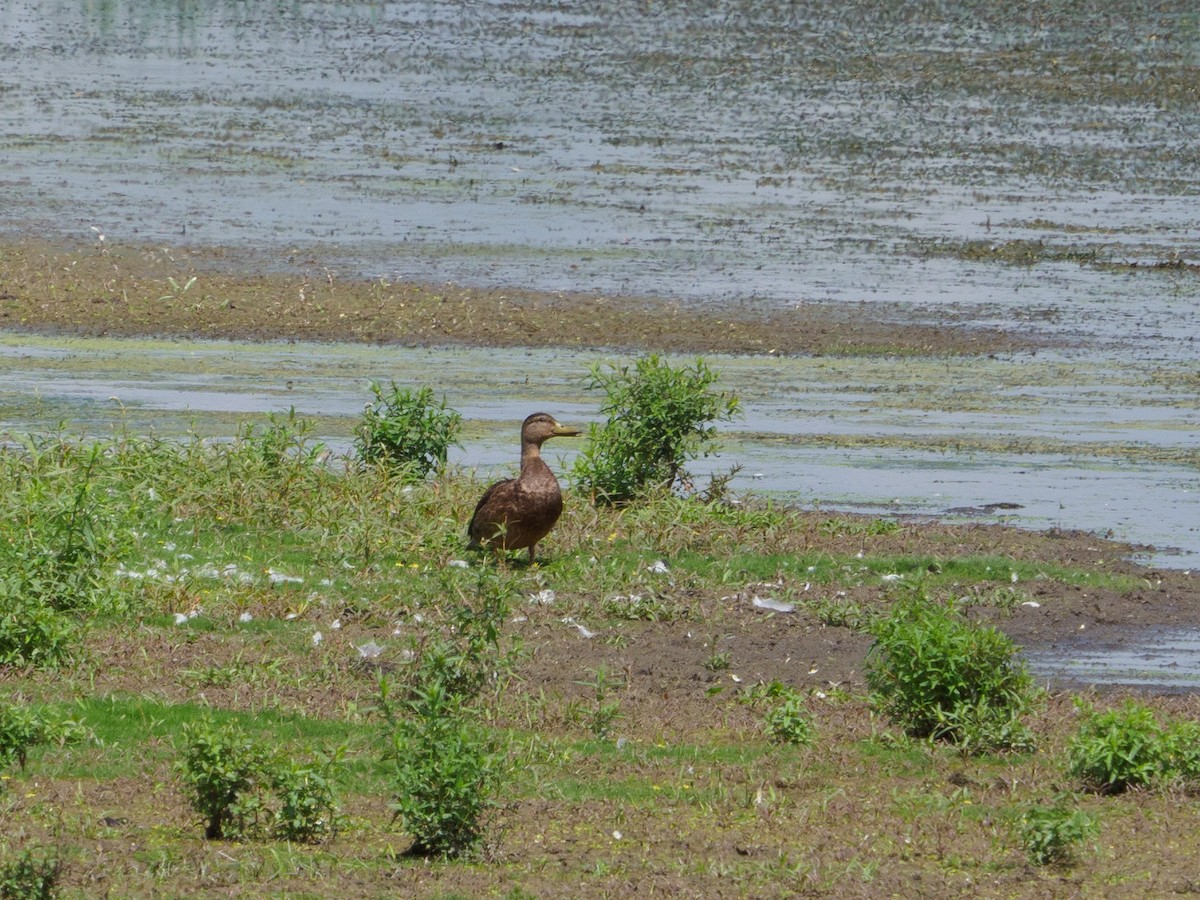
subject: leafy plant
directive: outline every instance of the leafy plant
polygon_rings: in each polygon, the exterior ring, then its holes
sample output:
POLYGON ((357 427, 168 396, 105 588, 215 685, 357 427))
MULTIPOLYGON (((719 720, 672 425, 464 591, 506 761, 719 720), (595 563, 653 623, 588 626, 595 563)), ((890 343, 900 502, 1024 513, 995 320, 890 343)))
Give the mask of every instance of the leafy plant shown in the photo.
POLYGON ((672 621, 679 617, 676 609, 666 600, 651 593, 635 594, 614 595, 604 600, 602 607, 606 616, 614 619, 632 621, 672 621))
POLYGON ((814 732, 805 701, 801 695, 792 689, 787 689, 780 697, 777 703, 768 709, 764 722, 766 735, 774 740, 785 743, 798 744, 808 744, 814 739, 814 732))
POLYGON ((270 823, 273 835, 290 841, 315 842, 334 834, 340 822, 336 793, 336 772, 345 751, 343 746, 328 754, 318 753, 314 762, 298 763, 281 754, 271 754, 236 725, 217 726, 210 718, 183 726, 183 756, 175 765, 183 781, 191 790, 192 807, 206 817, 206 839, 248 839, 259 833, 260 817, 270 823))
POLYGON ((269 412, 266 425, 260 429, 251 423, 243 426, 235 443, 249 447, 255 450, 268 470, 280 470, 289 460, 302 469, 316 464, 325 452, 324 443, 310 440, 314 425, 312 421, 298 417, 293 406, 284 415, 269 412))
POLYGON ((120 602, 112 583, 111 568, 129 550, 128 530, 122 527, 118 500, 102 481, 105 467, 104 446, 99 442, 86 446, 51 440, 40 442, 29 440, 20 466, 22 470, 14 484, 15 495, 8 500, 8 514, 0 520, 0 573, 27 599, 34 599, 58 612, 100 612, 114 609, 120 602))
POLYGON ((47 737, 47 725, 32 709, 4 704, 0 706, 0 769, 16 760, 21 768, 25 767, 28 749, 32 746, 44 742, 47 737))
POLYGON ((1169 724, 1164 732, 1163 741, 1168 771, 1185 781, 1194 784, 1200 781, 1200 723, 1190 720, 1184 720, 1169 724))
POLYGON ((459 602, 451 604, 449 636, 439 636, 417 647, 415 661, 399 694, 393 691, 390 680, 382 678, 380 708, 390 728, 388 758, 393 766, 391 773, 395 815, 413 839, 412 853, 424 856, 458 857, 476 850, 484 831, 486 813, 494 806, 493 795, 505 771, 499 742, 478 724, 478 710, 474 705, 488 676, 506 670, 509 660, 499 652, 499 628, 507 618, 513 586, 492 569, 480 568, 471 597, 466 594, 452 575, 443 576, 446 590, 458 593, 459 602))
POLYGON ((167 279, 169 287, 169 292, 157 298, 160 302, 167 301, 176 301, 182 299, 185 294, 193 287, 197 280, 197 276, 192 276, 182 283, 169 275, 167 279))
POLYGON ((286 840, 311 843, 333 835, 340 823, 336 792, 335 770, 346 750, 342 747, 330 754, 318 754, 315 763, 297 764, 289 761, 277 763, 270 775, 273 789, 279 804, 274 815, 274 831, 277 836, 286 840))
POLYGON ((478 695, 489 677, 498 677, 508 670, 512 661, 511 656, 499 651, 500 629, 508 617, 514 592, 513 584, 491 567, 477 567, 472 585, 468 586, 451 569, 444 572, 440 581, 443 596, 449 599, 444 604, 447 614, 445 633, 418 645, 415 651, 418 663, 413 670, 414 684, 423 685, 436 681, 444 683, 448 692, 469 701, 478 695))
POLYGON ((712 453, 716 447, 714 422, 731 420, 739 411, 739 401, 732 395, 711 391, 719 376, 701 359, 692 366, 673 367, 655 354, 637 360, 632 369, 628 366, 592 366, 586 387, 606 393, 601 409, 608 417, 606 423, 589 427, 589 439, 573 468, 576 486, 590 494, 595 502, 608 504, 626 502, 657 489, 670 489, 687 479, 686 462, 712 453))
POLYGON ((267 754, 254 740, 234 725, 216 726, 210 718, 200 722, 185 725, 183 731, 183 757, 177 764, 177 769, 185 785, 190 789, 192 807, 207 819, 205 834, 207 839, 239 838, 248 836, 262 808, 260 786, 269 778, 267 754))
POLYGON ((724 671, 729 669, 732 663, 732 653, 728 650, 718 650, 717 646, 719 638, 715 635, 710 642, 711 651, 708 657, 705 661, 704 666, 708 671, 715 672, 724 671))
POLYGON ((424 387, 417 391, 399 387, 392 381, 387 392, 377 382, 369 385, 375 399, 365 410, 357 428, 356 447, 359 457, 366 462, 387 464, 399 468, 407 481, 418 482, 445 464, 450 447, 456 445, 461 426, 461 415, 447 406, 445 400, 435 401, 432 388, 424 387))
POLYGON ((0 576, 0 665, 37 666, 55 665, 71 654, 75 644, 75 637, 78 627, 70 618, 35 596, 30 596, 18 579, 9 576, 0 576))
POLYGON ((62 862, 56 854, 48 853, 42 848, 35 847, 24 850, 15 857, 0 864, 0 900, 49 900, 56 895, 57 883, 62 870, 62 862))
POLYGON ((1016 656, 1017 649, 1006 635, 991 627, 974 624, 963 618, 951 604, 932 601, 921 592, 898 602, 889 616, 873 620, 869 627, 875 641, 867 654, 866 677, 875 707, 912 736, 947 740, 971 751, 1027 748, 1032 742, 1032 735, 1019 719, 1030 708, 1036 695, 1032 679, 1016 656))
POLYGON ((1065 803, 1061 802, 1053 806, 1036 805, 1029 808, 1022 817, 1020 824, 1020 837, 1029 859, 1034 865, 1063 864, 1072 860, 1077 846, 1098 830, 1095 820, 1082 810, 1069 808, 1065 803))
POLYGON ((489 808, 502 771, 498 743, 475 723, 462 696, 451 692, 445 682, 434 675, 426 683, 410 686, 408 696, 396 707, 389 702, 387 680, 381 682, 383 706, 392 725, 388 757, 394 765, 391 774, 395 814, 413 840, 412 854, 427 856, 458 857, 474 850, 483 836, 484 815, 489 808))
POLYGON ((1171 745, 1163 728, 1151 708, 1131 699, 1116 709, 1096 712, 1081 702, 1076 702, 1084 717, 1079 729, 1068 744, 1068 773, 1101 793, 1120 793, 1132 787, 1146 786, 1168 771, 1171 763, 1171 745))
POLYGON ((594 737, 599 740, 608 737, 615 722, 621 717, 619 700, 608 699, 613 690, 624 686, 624 682, 613 678, 609 673, 607 667, 602 665, 593 670, 593 678, 589 681, 576 681, 576 684, 591 689, 594 697, 594 705, 588 716, 589 727, 594 737))

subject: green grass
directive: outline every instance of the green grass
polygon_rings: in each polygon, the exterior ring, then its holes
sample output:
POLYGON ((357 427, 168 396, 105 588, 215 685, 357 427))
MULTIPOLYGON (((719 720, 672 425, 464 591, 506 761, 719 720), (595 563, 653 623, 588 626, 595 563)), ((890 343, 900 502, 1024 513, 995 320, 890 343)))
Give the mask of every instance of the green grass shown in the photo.
MULTIPOLYGON (((0 670, 0 699, 76 725, 83 739, 32 745, 25 766, 0 771, 1 858, 39 846, 61 847, 68 896, 106 879, 114 894, 203 893, 221 884, 250 894, 378 892, 476 895, 522 889, 540 896, 583 884, 610 891, 623 879, 679 878, 700 892, 720 873, 754 892, 899 887, 893 872, 919 871, 929 883, 953 889, 961 875, 1027 879, 1017 826, 1025 810, 1052 802, 1063 785, 1070 718, 1053 704, 1032 723, 1047 750, 971 757, 909 737, 872 713, 862 682, 831 684, 810 675, 807 657, 788 662, 796 634, 858 634, 914 585, 931 596, 1011 610, 1034 582, 1043 605, 1077 585, 1130 593, 1145 584, 1102 563, 1063 563, 1046 540, 1034 555, 996 553, 998 531, 916 527, 887 519, 821 515, 763 501, 728 508, 664 496, 635 506, 593 509, 573 494, 538 566, 467 556, 462 525, 483 485, 460 471, 410 486, 380 467, 328 466, 303 452, 273 458, 252 429, 228 444, 119 438, 92 447, 52 437, 0 452, 0 564, 25 575, 64 534, 87 537, 66 587, 82 591, 65 611, 81 628, 58 664, 0 670), (508 765, 499 808, 488 815, 481 859, 416 865, 401 856, 411 843, 392 817, 378 679, 383 671, 402 691, 416 669, 407 654, 460 637, 480 596, 502 597, 506 613, 470 712, 504 746, 508 765), (315 848, 282 844, 260 829, 246 842, 211 847, 173 772, 183 729, 208 720, 232 725, 299 764, 317 749, 347 748, 336 779, 343 826, 315 848), (789 690, 813 728, 805 746, 771 741, 763 730, 775 683, 789 690), (796 604, 786 616, 749 611, 753 592, 796 604), (597 705, 610 704, 617 717, 596 728, 597 705), (88 856, 98 840, 110 849, 103 867, 88 856), (586 624, 596 635, 586 641, 564 618, 586 624), (381 650, 377 659, 359 653, 370 641, 381 650), (727 655, 719 668, 708 666, 716 649, 727 655), (550 604, 527 599, 552 589, 550 604), (606 672, 601 701, 594 682, 606 672)), ((1083 794, 1079 808, 1100 822, 1113 859, 1168 819, 1165 792, 1108 810, 1119 799, 1083 794)))

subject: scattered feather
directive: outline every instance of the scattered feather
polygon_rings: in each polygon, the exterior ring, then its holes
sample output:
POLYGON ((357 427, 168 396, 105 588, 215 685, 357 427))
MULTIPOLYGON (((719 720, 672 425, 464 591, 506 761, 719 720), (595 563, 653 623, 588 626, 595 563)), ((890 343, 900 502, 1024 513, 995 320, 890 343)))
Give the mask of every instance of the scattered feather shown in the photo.
POLYGON ((565 624, 571 625, 578 629, 581 636, 586 639, 591 639, 595 637, 595 633, 591 631, 581 624, 577 622, 571 617, 564 617, 561 621, 565 624))
POLYGON ((784 613, 789 613, 794 611, 795 605, 776 600, 772 598, 764 598, 756 595, 751 598, 752 605, 758 608, 784 613))
POLYGON ((268 578, 272 584, 297 583, 303 583, 305 578, 301 577, 288 575, 272 568, 267 569, 268 578))
POLYGON ((369 641, 356 647, 359 654, 362 659, 374 659, 381 655, 383 651, 383 647, 374 641, 369 641))

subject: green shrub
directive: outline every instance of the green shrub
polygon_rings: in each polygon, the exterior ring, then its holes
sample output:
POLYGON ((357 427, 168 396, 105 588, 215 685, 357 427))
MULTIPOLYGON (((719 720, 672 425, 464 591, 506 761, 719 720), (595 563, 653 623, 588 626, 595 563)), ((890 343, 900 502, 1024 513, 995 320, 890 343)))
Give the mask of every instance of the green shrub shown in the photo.
POLYGON ((260 429, 252 423, 245 424, 240 429, 234 445, 247 448, 258 457, 266 468, 277 472, 291 465, 301 469, 316 465, 327 450, 322 442, 310 440, 315 425, 312 421, 298 417, 293 406, 284 414, 268 413, 266 425, 260 429))
POLYGON ((498 649, 500 627, 507 618, 514 585, 489 567, 479 568, 472 588, 467 589, 462 578, 449 572, 443 576, 444 591, 452 599, 445 633, 417 644, 415 658, 399 691, 393 692, 391 681, 381 679, 381 709, 389 728, 388 741, 395 814, 413 840, 414 855, 453 857, 471 853, 483 837, 485 815, 494 805, 493 796, 503 774, 504 759, 497 741, 479 726, 476 704, 488 677, 501 677, 512 661, 498 649))
POLYGON ((622 717, 619 700, 610 699, 611 692, 626 687, 624 679, 612 677, 606 665, 602 664, 593 671, 593 677, 591 681, 581 680, 575 681, 577 685, 591 689, 595 703, 593 708, 587 714, 588 725, 595 739, 602 740, 609 736, 616 721, 622 717))
POLYGON ((1194 784, 1200 781, 1200 723, 1188 720, 1168 724, 1163 736, 1164 748, 1168 771, 1185 781, 1194 784))
POLYGON ((298 763, 281 754, 271 754, 236 725, 216 726, 210 718, 184 726, 182 734, 182 757, 176 764, 177 772, 190 791, 192 807, 205 817, 207 839, 247 839, 261 835, 260 821, 270 824, 270 833, 287 841, 316 842, 335 834, 341 820, 336 799, 336 770, 345 751, 343 746, 330 754, 317 753, 315 762, 298 763))
POLYGON ((1147 786, 1170 770, 1171 754, 1166 733, 1151 708, 1131 699, 1117 709, 1097 712, 1081 703, 1077 704, 1084 715, 1080 728, 1068 745, 1068 770, 1071 775, 1082 780, 1088 787, 1103 793, 1120 793, 1132 787, 1147 786))
POLYGON ((25 595, 38 598, 58 611, 107 612, 116 600, 111 571, 131 546, 132 538, 124 520, 120 496, 105 482, 107 461, 104 444, 74 445, 60 440, 39 444, 31 442, 17 462, 19 470, 9 474, 16 492, 8 498, 9 511, 0 521, 0 568, 11 578, 18 579, 25 595))
POLYGON ((445 464, 450 447, 456 445, 461 426, 461 415, 446 406, 445 399, 435 402, 432 389, 426 386, 415 392, 400 388, 393 382, 387 392, 376 382, 369 386, 376 400, 365 409, 357 429, 356 448, 360 459, 369 463, 385 463, 399 468, 407 481, 418 482, 445 464))
POLYGON ((28 748, 45 741, 47 734, 46 725, 32 709, 0 704, 0 770, 15 760, 23 770, 25 768, 28 748))
POLYGON ((74 649, 77 626, 73 620, 36 596, 27 594, 19 580, 10 576, 0 576, 0 665, 35 666, 52 666, 68 657, 74 649))
POLYGON ((43 848, 31 848, 21 852, 14 858, 0 864, 0 900, 49 900, 56 895, 57 882, 62 870, 61 860, 55 855, 48 853, 43 848))
POLYGON ((176 765, 183 783, 190 789, 192 807, 206 818, 206 839, 247 838, 255 825, 262 808, 261 787, 268 777, 268 755, 255 741, 234 725, 217 726, 209 719, 185 725, 182 733, 183 757, 176 765))
POLYGON ((1033 682, 1016 655, 1017 649, 1008 637, 994 628, 975 624, 963 618, 951 604, 935 602, 920 593, 897 603, 890 615, 872 621, 869 629, 875 640, 867 657, 866 676, 874 706, 911 736, 946 740, 972 752, 999 749, 1024 749, 1032 743, 1032 735, 1019 719, 1028 711, 1036 695, 1033 682))
MULTIPOLYGON (((502 759, 497 742, 474 722, 461 695, 450 692, 444 682, 435 678, 428 683, 409 687, 409 697, 388 715, 392 724, 388 757, 392 764, 393 809, 413 841, 412 853, 424 856, 458 857, 476 849, 483 835, 484 815, 493 805, 492 797, 500 777, 502 759)), ((384 708, 389 706, 384 682, 384 708)))
POLYGON ((810 744, 814 737, 814 730, 808 714, 806 702, 800 694, 788 688, 779 697, 776 703, 767 710, 764 722, 765 733, 772 739, 781 743, 802 744, 810 744))
POLYGON ((1082 810, 1068 808, 1064 803, 1052 806, 1035 805, 1029 808, 1023 816, 1020 825, 1020 839, 1030 861, 1033 865, 1064 864, 1072 861, 1077 846, 1097 831, 1096 822, 1082 810))
POLYGON ((274 814, 274 833, 282 839, 308 843, 316 842, 334 834, 341 821, 336 798, 336 781, 334 774, 344 752, 344 748, 340 748, 331 755, 319 754, 315 763, 296 764, 291 762, 279 762, 270 775, 278 807, 274 814))
POLYGON ((654 354, 637 360, 632 370, 627 366, 591 367, 587 388, 604 390, 606 398, 600 408, 608 417, 606 424, 590 426, 588 440, 573 469, 575 484, 599 503, 627 502, 656 489, 670 489, 689 478, 684 466, 690 460, 711 454, 716 447, 714 422, 731 420, 739 411, 739 402, 734 396, 711 391, 719 376, 700 359, 692 366, 673 367, 654 354))

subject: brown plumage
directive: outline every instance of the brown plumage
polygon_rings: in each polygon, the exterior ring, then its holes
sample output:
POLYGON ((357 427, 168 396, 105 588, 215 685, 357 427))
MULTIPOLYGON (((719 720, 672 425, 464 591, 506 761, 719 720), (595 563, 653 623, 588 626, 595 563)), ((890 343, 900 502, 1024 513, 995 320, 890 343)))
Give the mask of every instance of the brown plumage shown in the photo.
POLYGON ((530 562, 534 562, 535 546, 552 528, 562 512, 561 492, 557 478, 540 456, 541 444, 550 437, 579 435, 581 430, 561 425, 547 413, 535 413, 526 418, 521 429, 520 475, 516 478, 499 481, 488 488, 478 503, 467 529, 471 549, 487 547, 503 550, 516 550, 528 548, 530 562))

